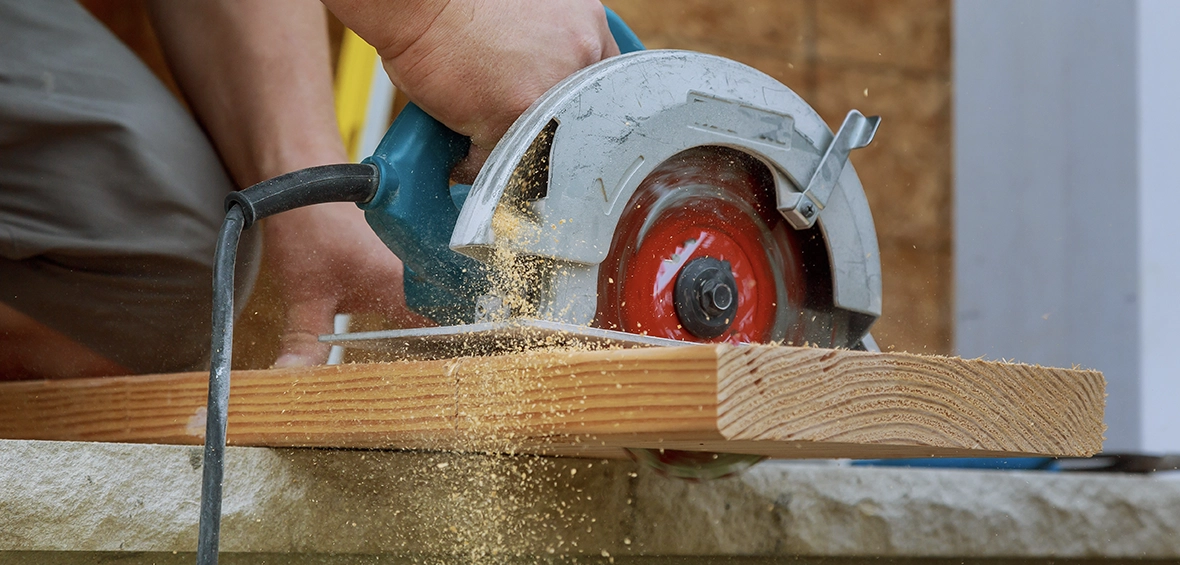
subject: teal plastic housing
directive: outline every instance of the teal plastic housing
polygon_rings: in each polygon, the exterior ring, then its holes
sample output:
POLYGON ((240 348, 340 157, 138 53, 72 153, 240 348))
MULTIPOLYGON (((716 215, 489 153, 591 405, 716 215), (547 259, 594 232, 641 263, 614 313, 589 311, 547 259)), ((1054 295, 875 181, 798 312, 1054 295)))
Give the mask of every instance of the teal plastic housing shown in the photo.
POLYGON ((404 287, 407 304, 411 309, 444 325, 470 323, 474 316, 475 299, 488 291, 488 281, 484 266, 475 260, 452 251, 448 244, 460 211, 448 191, 450 170, 467 154, 470 140, 450 130, 415 105, 409 104, 401 112, 379 144, 373 155, 362 162, 374 164, 379 170, 379 187, 373 199, 360 205, 371 228, 404 263, 404 287))
MULTIPOLYGON (((490 285, 486 267, 480 262, 451 250, 449 242, 461 208, 471 187, 467 185, 450 185, 449 178, 452 169, 468 152, 471 140, 447 128, 412 103, 404 108, 384 136, 373 155, 361 162, 375 165, 379 172, 379 186, 373 199, 358 205, 364 210, 367 222, 384 243, 403 261, 406 303, 411 309, 444 325, 473 323, 476 299, 488 292, 490 285)), ((606 9, 607 20, 612 34, 623 53, 645 49, 638 38, 613 11, 606 9)))

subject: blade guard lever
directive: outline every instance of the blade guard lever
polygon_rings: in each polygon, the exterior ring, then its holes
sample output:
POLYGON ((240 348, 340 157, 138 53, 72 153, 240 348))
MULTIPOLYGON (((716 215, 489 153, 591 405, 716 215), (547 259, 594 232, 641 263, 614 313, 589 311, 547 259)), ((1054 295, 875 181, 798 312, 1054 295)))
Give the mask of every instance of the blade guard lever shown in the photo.
POLYGON ((853 109, 847 114, 841 126, 828 146, 805 190, 781 195, 785 201, 778 208, 787 221, 796 229, 807 229, 814 225, 836 186, 852 151, 867 146, 872 140, 880 124, 880 116, 865 117, 860 111, 853 109))
MULTIPOLYGON (((404 262, 404 287, 407 305, 413 310, 445 325, 472 323, 475 317, 475 305, 478 297, 486 294, 490 286, 486 267, 480 262, 451 250, 448 244, 471 185, 450 185, 449 176, 452 169, 468 152, 470 140, 444 126, 411 102, 401 111, 373 154, 361 162, 376 166, 379 172, 379 183, 373 199, 357 205, 364 209, 367 222, 385 244, 404 262)), ((623 53, 644 49, 642 43, 617 15, 606 8, 608 27, 623 53)))

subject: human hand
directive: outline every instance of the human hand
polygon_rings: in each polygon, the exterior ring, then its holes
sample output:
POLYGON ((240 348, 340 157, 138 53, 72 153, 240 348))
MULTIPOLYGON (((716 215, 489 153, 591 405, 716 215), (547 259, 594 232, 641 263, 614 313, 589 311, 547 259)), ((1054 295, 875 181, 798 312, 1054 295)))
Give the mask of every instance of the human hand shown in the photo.
POLYGON ((332 333, 334 315, 340 312, 381 314, 395 327, 420 327, 432 325, 430 320, 410 311, 405 304, 402 263, 378 238, 365 222, 363 211, 349 202, 318 205, 289 211, 265 220, 265 247, 268 259, 275 270, 286 305, 285 326, 275 367, 304 366, 323 363, 327 358, 329 346, 318 341, 318 335, 332 333))
POLYGON ((596 0, 403 0, 394 6, 362 0, 325 0, 325 4, 348 26, 377 48, 392 82, 425 111, 451 129, 472 139, 472 147, 466 159, 455 170, 455 180, 470 182, 500 137, 530 104, 553 85, 579 69, 620 52, 608 28, 602 4, 596 0))

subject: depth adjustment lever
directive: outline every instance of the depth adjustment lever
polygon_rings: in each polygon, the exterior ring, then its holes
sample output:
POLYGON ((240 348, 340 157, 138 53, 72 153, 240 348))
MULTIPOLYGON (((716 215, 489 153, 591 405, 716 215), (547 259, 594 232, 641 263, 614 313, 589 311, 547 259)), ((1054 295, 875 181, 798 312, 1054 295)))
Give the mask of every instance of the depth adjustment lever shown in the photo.
POLYGON ((826 150, 817 168, 804 191, 785 194, 783 200, 778 209, 794 229, 806 229, 812 227, 825 207, 853 150, 865 147, 871 142, 880 124, 880 116, 867 117, 854 108, 846 116, 841 126, 826 150))

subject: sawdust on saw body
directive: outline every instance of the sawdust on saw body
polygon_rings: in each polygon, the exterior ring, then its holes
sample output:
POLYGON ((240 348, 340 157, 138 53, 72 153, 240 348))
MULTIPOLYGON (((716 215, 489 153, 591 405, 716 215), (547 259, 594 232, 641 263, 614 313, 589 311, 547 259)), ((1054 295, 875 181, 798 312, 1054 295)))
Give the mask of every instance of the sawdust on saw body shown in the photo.
MULTIPOLYGON (((545 286, 559 268, 549 261, 522 253, 518 250, 531 246, 547 235, 545 229, 537 221, 529 204, 518 196, 506 197, 493 215, 492 228, 495 236, 491 254, 484 260, 489 272, 491 287, 490 293, 498 299, 502 306, 498 311, 492 312, 487 321, 506 321, 516 318, 538 318, 545 317, 538 309, 539 294, 547 291, 545 286)), ((586 340, 575 334, 567 333, 558 335, 542 332, 532 332, 522 327, 517 334, 521 338, 490 353, 519 353, 542 350, 571 350, 584 351, 614 347, 586 340)), ((568 312, 558 311, 556 316, 560 318, 568 312)), ((562 223, 573 223, 575 219, 571 218, 562 223)), ((507 194, 515 194, 521 191, 517 190, 507 194)))
MULTIPOLYGON (((553 275, 554 264, 550 261, 522 254, 518 250, 536 246, 547 233, 532 205, 546 194, 549 180, 549 162, 551 145, 558 123, 550 122, 530 144, 508 180, 492 218, 493 243, 491 256, 485 260, 491 276, 492 294, 500 298, 504 306, 499 313, 502 318, 521 317, 537 317, 538 293, 545 292, 544 285, 553 275)), ((574 218, 559 220, 562 224, 573 222, 574 218)))
POLYGON ((540 227, 526 216, 523 210, 517 210, 518 206, 509 205, 498 207, 492 218, 492 225, 495 241, 488 266, 491 277, 492 294, 499 297, 503 302, 504 307, 498 314, 503 317, 535 317, 537 313, 532 296, 543 274, 541 262, 522 256, 515 248, 514 241, 518 245, 538 241, 540 236, 540 227))

